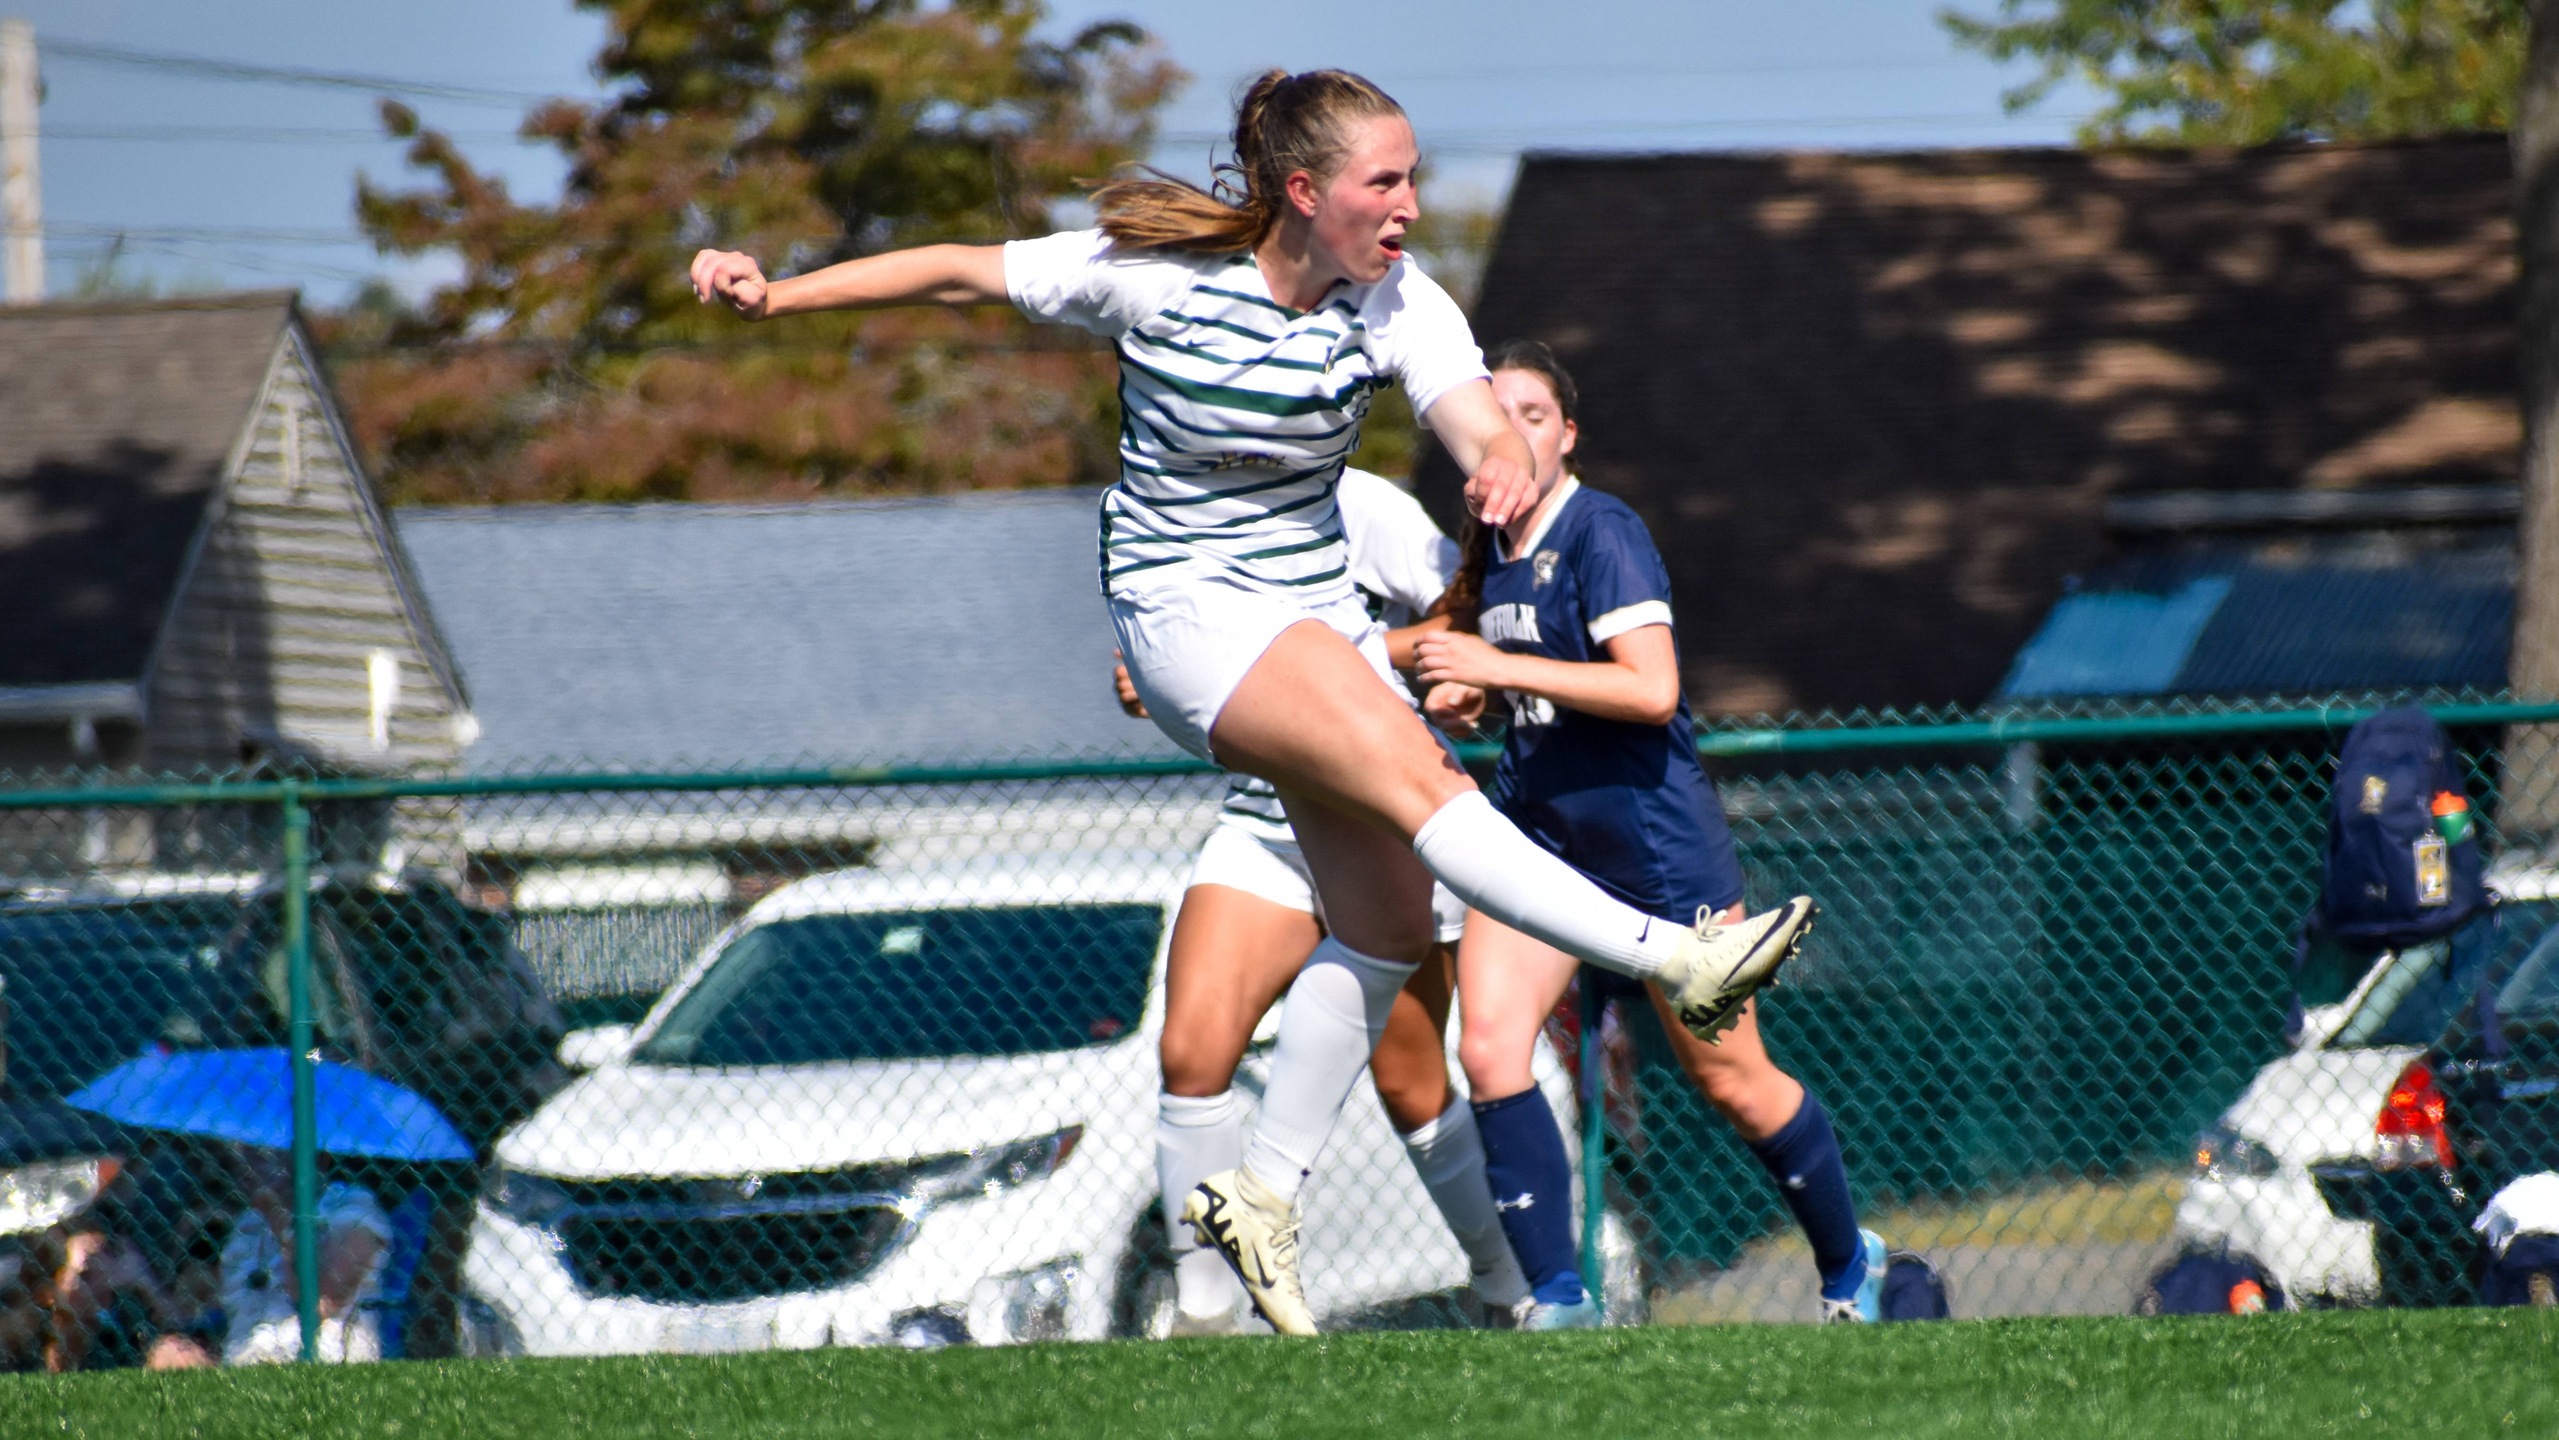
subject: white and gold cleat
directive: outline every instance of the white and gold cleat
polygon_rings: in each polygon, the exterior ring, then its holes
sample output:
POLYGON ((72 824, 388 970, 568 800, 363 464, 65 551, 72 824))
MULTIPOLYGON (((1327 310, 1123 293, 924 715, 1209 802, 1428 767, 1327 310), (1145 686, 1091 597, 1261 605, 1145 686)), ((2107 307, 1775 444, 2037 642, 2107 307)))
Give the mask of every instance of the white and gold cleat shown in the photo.
POLYGON ((1213 1247, 1236 1273, 1258 1313, 1280 1334, 1310 1336, 1318 1333, 1305 1299, 1298 1271, 1299 1218, 1294 1208, 1273 1195, 1247 1171, 1240 1168, 1209 1176, 1186 1197, 1181 1218, 1192 1228, 1198 1244, 1213 1247))
POLYGON ((1770 911, 1720 925, 1702 910, 1697 925, 1672 962, 1655 978, 1685 1027, 1700 1039, 1715 1045, 1739 1021, 1741 1006, 1758 990, 1774 983, 1780 967, 1797 954, 1819 910, 1808 897, 1797 896, 1770 911))

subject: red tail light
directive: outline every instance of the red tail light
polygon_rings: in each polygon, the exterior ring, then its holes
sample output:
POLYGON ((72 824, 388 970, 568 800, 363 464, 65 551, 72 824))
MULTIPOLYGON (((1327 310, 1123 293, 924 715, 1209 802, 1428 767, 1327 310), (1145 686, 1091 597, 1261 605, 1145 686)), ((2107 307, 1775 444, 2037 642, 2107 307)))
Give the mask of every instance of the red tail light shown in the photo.
POLYGON ((2378 1144, 2377 1166, 2382 1169, 2401 1169, 2431 1166, 2449 1171, 2454 1165, 2454 1154, 2445 1125, 2447 1102, 2431 1071, 2422 1060, 2410 1062, 2392 1086, 2375 1127, 2378 1144))

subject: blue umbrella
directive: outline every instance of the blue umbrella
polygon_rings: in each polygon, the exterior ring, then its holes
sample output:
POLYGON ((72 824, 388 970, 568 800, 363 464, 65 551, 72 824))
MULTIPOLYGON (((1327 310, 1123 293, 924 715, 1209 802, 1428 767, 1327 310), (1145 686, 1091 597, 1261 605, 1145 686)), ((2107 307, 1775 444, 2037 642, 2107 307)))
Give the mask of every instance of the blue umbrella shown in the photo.
MULTIPOLYGON (((284 1048, 150 1053, 116 1068, 68 1098, 68 1104, 132 1125, 222 1139, 282 1150, 293 1144, 291 1063, 284 1048)), ((470 1143, 428 1100, 403 1087, 342 1064, 320 1060, 315 1065, 317 1149, 333 1154, 419 1161, 467 1161, 474 1156, 470 1143)))

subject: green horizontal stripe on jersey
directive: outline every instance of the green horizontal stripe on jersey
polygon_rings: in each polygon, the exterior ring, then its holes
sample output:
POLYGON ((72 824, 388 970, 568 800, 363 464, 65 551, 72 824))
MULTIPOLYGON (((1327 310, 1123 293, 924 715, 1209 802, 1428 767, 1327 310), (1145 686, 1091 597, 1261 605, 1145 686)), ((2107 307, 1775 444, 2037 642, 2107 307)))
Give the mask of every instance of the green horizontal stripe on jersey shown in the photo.
POLYGON ((1264 334, 1219 318, 1190 314, 1177 309, 1163 312, 1154 318, 1223 330, 1241 337, 1264 343, 1278 343, 1284 336, 1264 334))
POLYGON ((1206 358, 1235 368, 1250 369, 1263 367, 1325 373, 1330 369, 1329 363, 1279 358, 1275 356, 1231 356, 1206 347, 1150 336, 1138 331, 1130 331, 1129 341, 1159 349, 1206 358))
MULTIPOLYGON (((1104 550, 1151 544, 1195 544, 1230 543, 1245 536, 1223 537, 1210 532, 1238 529, 1252 523, 1286 515, 1311 505, 1323 497, 1318 495, 1284 505, 1261 510, 1252 515, 1205 525, 1194 525, 1185 533, 1173 535, 1144 531, 1101 541, 1104 550)), ((1346 540, 1337 522, 1328 534, 1313 542, 1248 554, 1230 554, 1228 558, 1247 559, 1286 554, 1346 540)), ((1134 519, 1124 513, 1113 513, 1110 519, 1134 519)))
POLYGON ((1334 468, 1331 461, 1317 467, 1246 485, 1192 495, 1158 498, 1138 497, 1154 509, 1205 504, 1271 490, 1321 477, 1334 468))
POLYGON ((1347 566, 1343 565, 1323 572, 1302 577, 1276 579, 1273 583, 1283 584, 1295 587, 1302 587, 1323 584, 1341 578, 1347 574, 1347 566))
MULTIPOLYGON (((1172 413, 1158 412, 1156 420, 1192 435, 1216 439, 1243 439, 1306 444, 1337 438, 1354 430, 1359 422, 1352 419, 1314 431, 1299 433, 1275 433, 1269 429, 1240 430, 1189 422, 1172 413)), ((1148 430, 1173 450, 1179 450, 1158 424, 1148 423, 1148 430)), ((1124 415, 1130 409, 1124 393, 1122 399, 1124 415)))
POLYGON ((1351 381, 1336 395, 1290 396, 1190 380, 1158 369, 1138 360, 1123 346, 1121 356, 1123 365, 1155 380, 1173 393, 1204 405, 1279 417, 1318 414, 1342 410, 1356 392, 1374 382, 1364 379, 1351 381))
POLYGON ((1300 312, 1280 304, 1268 298, 1204 283, 1195 283, 1191 293, 1203 293, 1239 301, 1295 319, 1312 312, 1300 312))
POLYGON ((1195 528, 1200 531, 1231 529, 1293 512, 1332 498, 1334 488, 1327 486, 1302 499, 1285 504, 1268 507, 1246 516, 1199 525, 1195 528))
POLYGON ((1143 571, 1179 562, 1190 557, 1184 553, 1129 563, 1106 571, 1105 580, 1115 580, 1143 571))
POLYGON ((1330 343, 1337 343, 1352 333, 1366 329, 1365 325, 1354 316, 1343 330, 1315 324, 1300 329, 1293 325, 1279 335, 1266 335, 1215 317, 1194 315, 1178 310, 1169 310, 1158 315, 1155 319, 1226 330, 1239 336, 1273 344, 1292 339, 1320 337, 1330 343))
POLYGON ((1320 549, 1343 542, 1344 537, 1337 533, 1290 545, 1242 553, 1231 558, 1249 561, 1281 557, 1320 549))

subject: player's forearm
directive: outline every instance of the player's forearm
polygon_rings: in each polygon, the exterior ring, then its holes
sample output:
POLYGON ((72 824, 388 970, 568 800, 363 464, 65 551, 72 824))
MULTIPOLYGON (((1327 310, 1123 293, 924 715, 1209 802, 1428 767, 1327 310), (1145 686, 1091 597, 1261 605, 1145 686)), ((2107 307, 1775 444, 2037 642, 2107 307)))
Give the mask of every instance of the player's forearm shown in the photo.
POLYGON ((821 311, 923 305, 965 306, 1001 303, 1008 298, 1004 284, 1002 247, 947 244, 921 247, 842 262, 807 274, 771 282, 765 317, 821 311))
POLYGON ((1602 718, 1641 724, 1666 724, 1676 714, 1679 696, 1676 673, 1664 678, 1619 661, 1568 662, 1533 655, 1506 655, 1496 682, 1499 688, 1547 700, 1553 704, 1602 718))
POLYGON ((1431 616, 1411 625, 1388 630, 1383 637, 1391 665, 1398 671, 1410 672, 1417 668, 1419 638, 1428 633, 1449 629, 1454 621, 1445 612, 1431 616))

